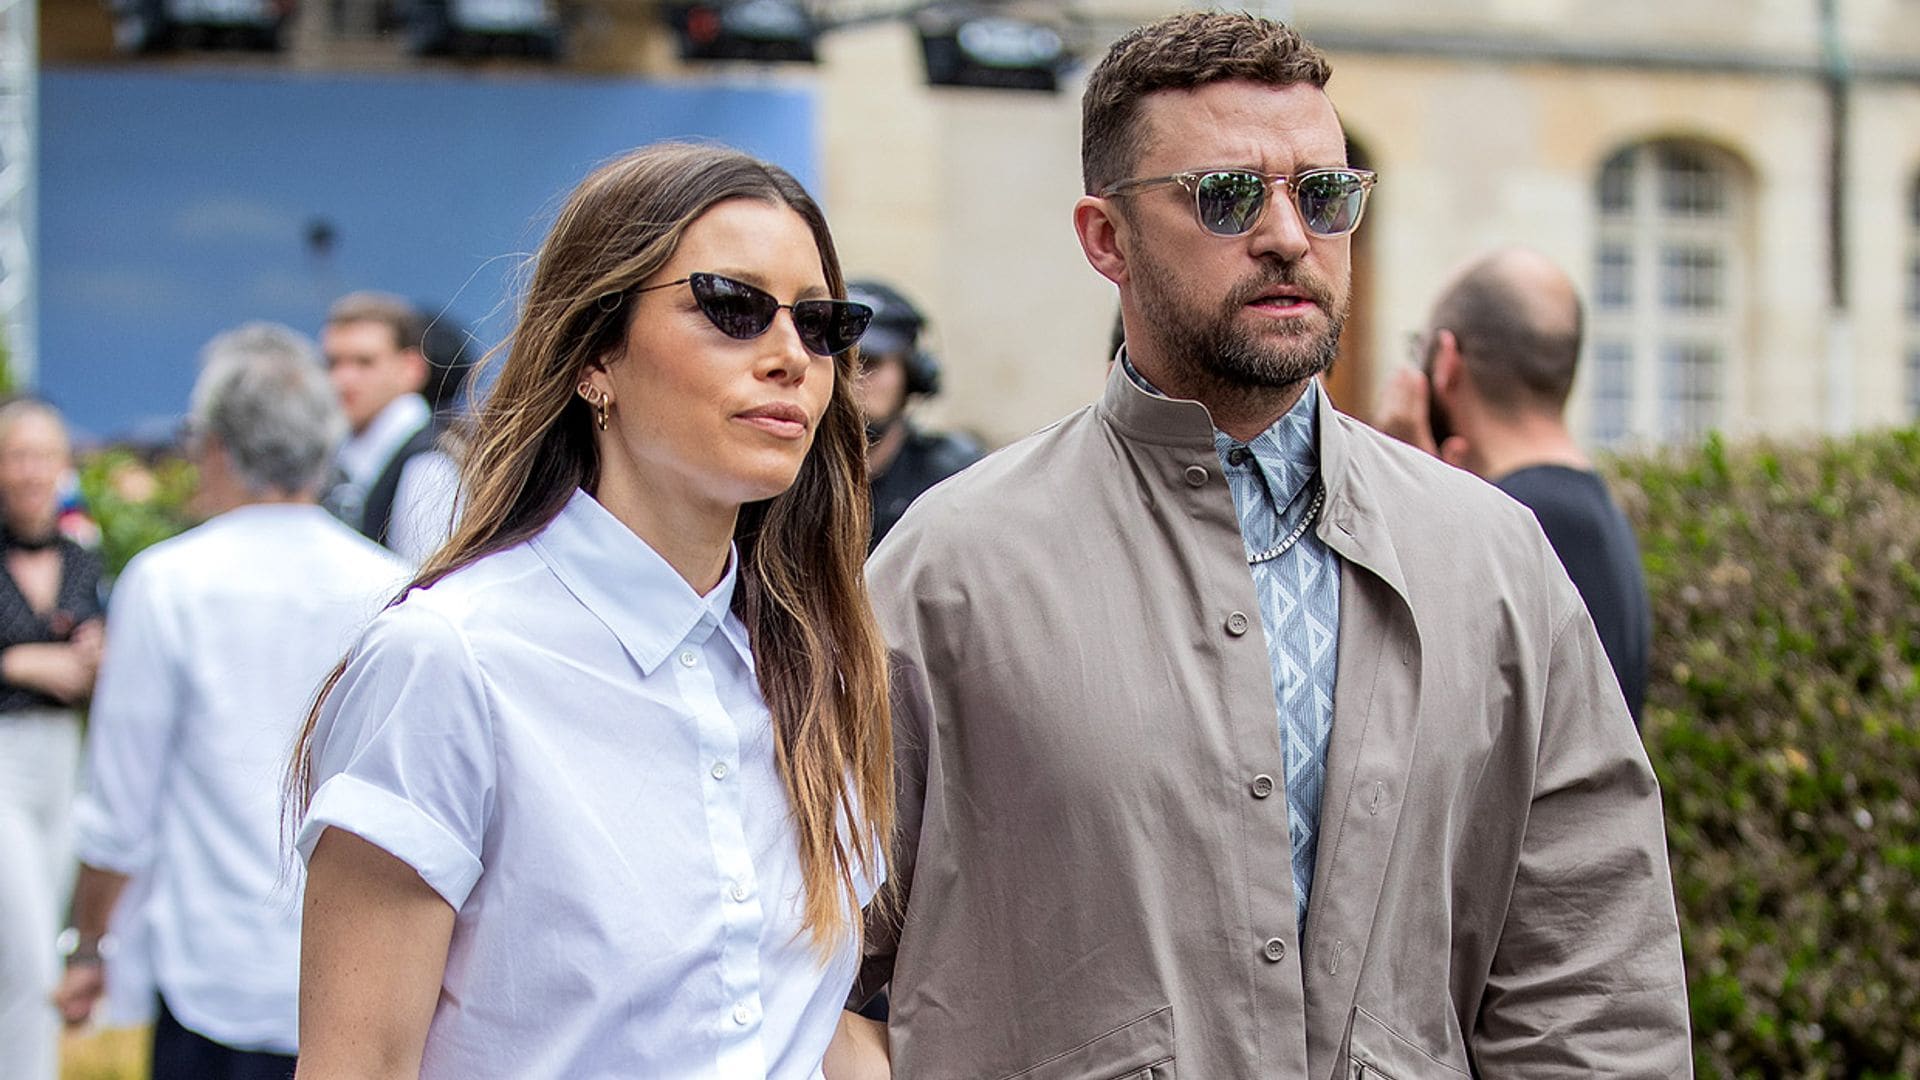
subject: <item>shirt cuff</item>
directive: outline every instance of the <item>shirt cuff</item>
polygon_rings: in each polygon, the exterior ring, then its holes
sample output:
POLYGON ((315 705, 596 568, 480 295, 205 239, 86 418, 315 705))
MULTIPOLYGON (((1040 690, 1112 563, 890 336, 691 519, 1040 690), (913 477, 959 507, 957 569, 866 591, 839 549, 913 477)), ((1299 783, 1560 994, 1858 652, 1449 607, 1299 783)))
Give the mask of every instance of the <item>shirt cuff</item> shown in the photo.
POLYGON ((117 828, 110 812, 88 795, 83 795, 75 804, 73 815, 74 831, 74 853, 80 862, 95 868, 131 877, 146 869, 151 860, 151 838, 117 828))
POLYGON ((378 846, 414 869, 454 909, 459 910, 482 872, 482 861, 440 823, 401 797, 352 775, 340 774, 326 780, 315 793, 295 842, 303 861, 309 861, 322 831, 329 827, 342 829, 378 846))

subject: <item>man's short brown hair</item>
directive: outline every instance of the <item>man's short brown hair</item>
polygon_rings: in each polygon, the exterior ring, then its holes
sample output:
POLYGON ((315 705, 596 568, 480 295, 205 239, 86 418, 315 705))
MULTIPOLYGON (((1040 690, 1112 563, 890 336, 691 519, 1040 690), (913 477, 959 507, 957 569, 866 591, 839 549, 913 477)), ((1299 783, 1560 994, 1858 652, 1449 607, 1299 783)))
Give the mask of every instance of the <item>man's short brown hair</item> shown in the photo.
POLYGON ((1324 88, 1332 70, 1324 55, 1287 25, 1245 13, 1191 12, 1178 14, 1129 32, 1116 42, 1090 76, 1083 98, 1082 165, 1086 194, 1095 195, 1127 176, 1140 154, 1139 103, 1148 95, 1162 90, 1190 89, 1221 81, 1242 80, 1276 87, 1303 84, 1324 88))
POLYGON ((354 322, 373 322, 388 326, 393 332, 397 348, 403 351, 420 348, 426 325, 426 319, 415 305, 400 296, 383 292, 363 291, 349 294, 338 299, 329 310, 325 321, 328 326, 354 322))

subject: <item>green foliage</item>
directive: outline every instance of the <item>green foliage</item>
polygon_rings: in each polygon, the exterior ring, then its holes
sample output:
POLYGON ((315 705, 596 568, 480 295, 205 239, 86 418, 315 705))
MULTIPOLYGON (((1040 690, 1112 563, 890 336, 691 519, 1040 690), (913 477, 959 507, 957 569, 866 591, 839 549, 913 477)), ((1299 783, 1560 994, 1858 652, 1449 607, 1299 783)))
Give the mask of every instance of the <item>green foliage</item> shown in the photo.
POLYGON ((87 509, 102 532, 100 552, 109 573, 117 576, 133 556, 146 547, 180 533, 192 524, 186 508, 195 486, 195 471, 185 462, 170 458, 150 466, 129 450, 109 449, 87 457, 80 465, 80 485, 87 509))
POLYGON ((1656 620, 1645 737, 1663 788, 1692 1003, 1697 1071, 1704 1077, 1887 1077, 1920 1075, 1920 575, 1920 434, 1908 430, 1835 441, 1730 446, 1713 439, 1704 448, 1612 463, 1615 491, 1639 531, 1656 620))

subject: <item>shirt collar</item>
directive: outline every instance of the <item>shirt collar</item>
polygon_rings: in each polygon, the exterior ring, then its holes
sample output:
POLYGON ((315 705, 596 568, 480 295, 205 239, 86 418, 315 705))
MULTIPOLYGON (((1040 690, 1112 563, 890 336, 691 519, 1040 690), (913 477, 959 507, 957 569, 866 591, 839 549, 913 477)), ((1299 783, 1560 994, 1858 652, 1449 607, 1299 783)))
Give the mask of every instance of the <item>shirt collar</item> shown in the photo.
MULTIPOLYGON (((1317 471, 1319 454, 1318 419, 1320 390, 1317 379, 1309 379, 1305 391, 1292 407, 1267 429, 1243 444, 1216 428, 1213 433, 1214 446, 1224 462, 1231 450, 1242 445, 1250 450, 1277 505, 1284 506, 1295 498, 1317 471)), ((1167 398, 1131 364, 1123 345, 1117 357, 1128 379, 1149 395, 1167 398)))
POLYGON ((407 393, 395 398, 380 411, 362 432, 349 438, 341 447, 336 460, 351 482, 362 485, 370 484, 404 442, 431 419, 431 410, 423 396, 417 393, 407 393))
POLYGON ((570 501, 529 545, 561 582, 618 640, 648 676, 680 645, 704 645, 717 628, 750 666, 753 659, 743 625, 729 615, 736 579, 737 549, 730 551, 724 578, 707 594, 701 597, 655 550, 587 493, 577 489, 570 501))

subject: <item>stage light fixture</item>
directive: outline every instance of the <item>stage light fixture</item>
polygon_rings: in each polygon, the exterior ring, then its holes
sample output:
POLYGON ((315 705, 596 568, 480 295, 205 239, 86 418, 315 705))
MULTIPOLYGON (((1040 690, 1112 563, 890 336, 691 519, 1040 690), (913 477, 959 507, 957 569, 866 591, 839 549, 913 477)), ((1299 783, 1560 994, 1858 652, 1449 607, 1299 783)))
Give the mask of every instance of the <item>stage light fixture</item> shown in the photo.
POLYGON ((925 10, 917 20, 929 84, 1056 92, 1060 76, 1074 61, 1073 55, 1060 31, 1043 23, 987 12, 981 8, 939 8, 925 10))
POLYGON ((797 0, 715 0, 711 2, 675 4, 668 13, 678 41, 680 56, 686 60, 737 60, 767 62, 815 62, 819 28, 807 8, 797 0))

